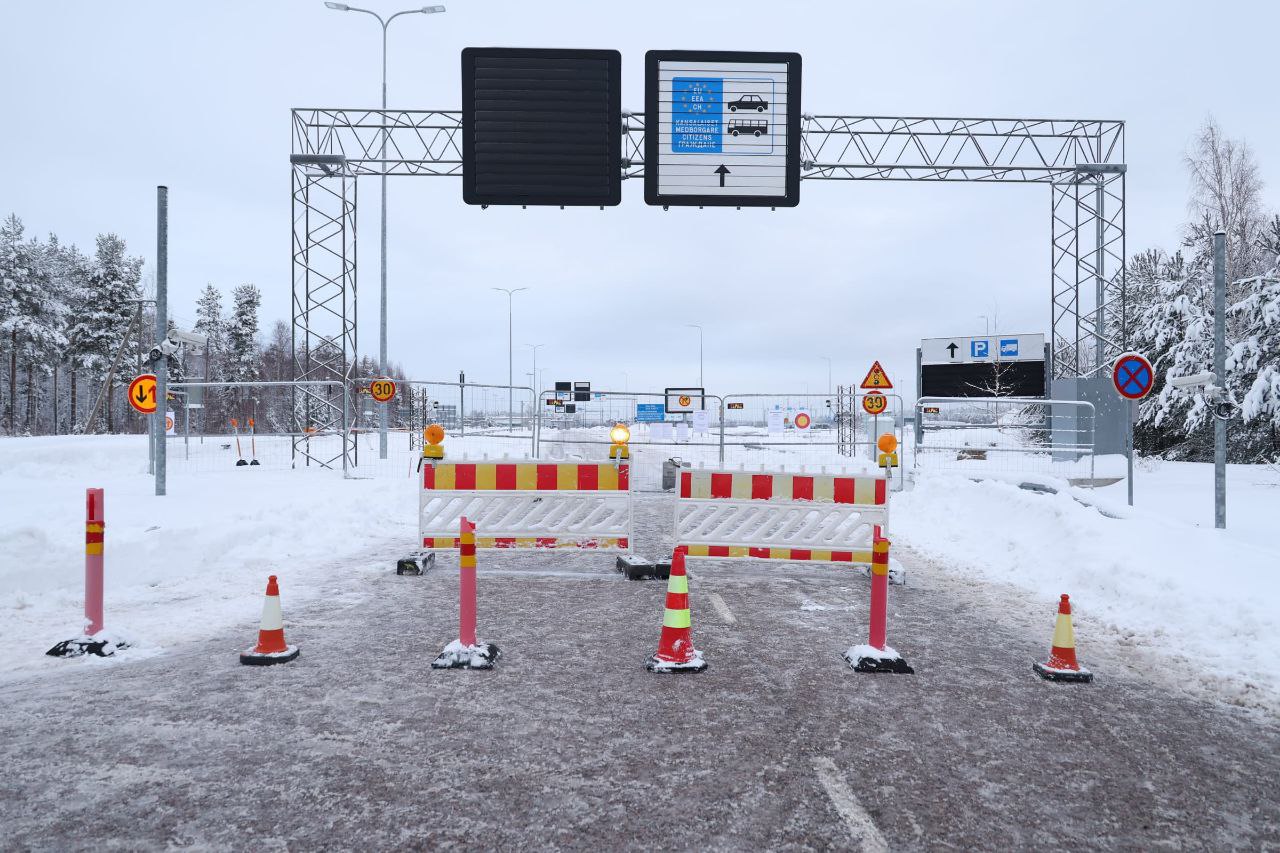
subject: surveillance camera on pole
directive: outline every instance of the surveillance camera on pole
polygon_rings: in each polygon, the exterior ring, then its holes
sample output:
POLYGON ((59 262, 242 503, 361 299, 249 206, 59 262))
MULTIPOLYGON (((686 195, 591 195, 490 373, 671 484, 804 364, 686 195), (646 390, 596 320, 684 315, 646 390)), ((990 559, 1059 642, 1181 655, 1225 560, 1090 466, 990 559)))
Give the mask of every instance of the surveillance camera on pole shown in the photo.
POLYGON ((1211 372, 1203 372, 1186 376, 1169 377, 1168 383, 1175 388, 1191 388, 1203 386, 1213 386, 1216 382, 1217 378, 1215 373, 1211 372))
POLYGON ((169 330, 167 334, 167 340, 176 345, 184 345, 192 347, 196 349, 203 349, 208 345, 208 340, 207 336, 191 332, 186 332, 175 328, 169 330))
POLYGON ((1217 375, 1213 372, 1202 372, 1186 376, 1170 377, 1168 381, 1171 386, 1178 388, 1203 388, 1203 396, 1209 404, 1212 415, 1218 420, 1229 421, 1238 413, 1239 406, 1229 395, 1228 391, 1217 384, 1217 375))

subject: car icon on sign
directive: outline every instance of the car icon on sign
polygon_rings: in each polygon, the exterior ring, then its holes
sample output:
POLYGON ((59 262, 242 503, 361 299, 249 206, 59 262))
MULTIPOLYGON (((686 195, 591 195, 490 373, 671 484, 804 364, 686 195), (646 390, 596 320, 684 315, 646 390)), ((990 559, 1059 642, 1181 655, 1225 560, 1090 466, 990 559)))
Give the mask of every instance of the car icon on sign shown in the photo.
POLYGON ((758 112, 764 112, 770 103, 764 99, 759 95, 749 94, 728 103, 729 112, 735 112, 740 109, 745 110, 754 110, 758 112))
POLYGON ((764 120, 735 119, 729 121, 727 130, 730 135, 736 137, 742 134, 750 134, 756 137, 760 137, 768 131, 768 122, 764 120))

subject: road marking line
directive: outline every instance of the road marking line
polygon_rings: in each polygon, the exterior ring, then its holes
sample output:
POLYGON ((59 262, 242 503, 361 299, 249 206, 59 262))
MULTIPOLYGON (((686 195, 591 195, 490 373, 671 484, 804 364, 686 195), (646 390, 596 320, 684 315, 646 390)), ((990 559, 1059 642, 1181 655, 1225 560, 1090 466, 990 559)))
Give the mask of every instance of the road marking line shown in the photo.
POLYGON ((821 756, 814 758, 813 762, 818 779, 860 850, 866 853, 886 853, 889 849, 887 842, 874 823, 872 819, 859 802, 856 796, 841 777, 835 764, 829 757, 821 756))
POLYGON ((725 602, 718 594, 712 592, 708 594, 708 598, 714 608, 718 614, 727 624, 732 625, 736 624, 736 618, 732 613, 725 602))

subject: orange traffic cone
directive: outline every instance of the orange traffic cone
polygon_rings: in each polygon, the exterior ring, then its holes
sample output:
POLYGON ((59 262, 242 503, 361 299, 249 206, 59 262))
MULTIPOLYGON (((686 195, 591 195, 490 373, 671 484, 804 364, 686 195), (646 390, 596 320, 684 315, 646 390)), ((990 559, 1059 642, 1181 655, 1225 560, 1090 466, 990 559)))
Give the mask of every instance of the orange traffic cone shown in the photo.
POLYGON ((300 653, 297 646, 288 645, 285 640, 282 618, 282 613, 276 575, 268 578, 257 646, 240 654, 240 663, 248 665, 267 665, 287 662, 296 659, 300 653))
POLYGON ((1060 601, 1050 656, 1047 664, 1033 663, 1033 670, 1047 680, 1069 682, 1091 682, 1093 677, 1091 672, 1079 666, 1076 656, 1070 602, 1067 594, 1062 594, 1060 601))
POLYGON ((670 572, 659 648, 646 664, 648 670, 654 672, 700 672, 705 670, 707 665, 699 651, 694 648, 691 636, 691 621, 688 600, 688 590, 684 551, 677 549, 673 557, 670 572))

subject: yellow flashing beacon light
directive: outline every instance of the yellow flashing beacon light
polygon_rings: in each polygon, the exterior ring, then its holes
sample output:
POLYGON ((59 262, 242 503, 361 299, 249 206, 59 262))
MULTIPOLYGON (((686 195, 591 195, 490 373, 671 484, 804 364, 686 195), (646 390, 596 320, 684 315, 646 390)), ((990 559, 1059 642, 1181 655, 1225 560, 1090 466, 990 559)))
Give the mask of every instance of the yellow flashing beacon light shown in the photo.
POLYGON ((898 445, 897 437, 890 433, 884 433, 877 440, 877 446, 880 451, 878 462, 878 467, 885 468, 898 467, 899 463, 899 458, 896 452, 898 445))
POLYGON ((445 435, 445 430, 439 423, 433 423, 423 429, 423 444, 422 457, 429 459, 444 459, 444 449, 442 445, 445 435))
POLYGON ((630 429, 625 423, 618 423, 610 430, 609 435, 612 442, 609 452, 609 459, 614 460, 631 458, 628 444, 630 437, 630 429))

